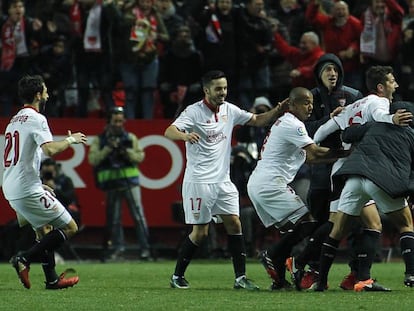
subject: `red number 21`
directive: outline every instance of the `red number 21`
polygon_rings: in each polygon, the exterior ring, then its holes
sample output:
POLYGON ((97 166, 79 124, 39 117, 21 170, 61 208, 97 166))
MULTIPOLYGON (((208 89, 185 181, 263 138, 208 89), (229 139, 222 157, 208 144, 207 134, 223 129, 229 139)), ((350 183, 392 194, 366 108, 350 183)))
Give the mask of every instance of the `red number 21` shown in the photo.
POLYGON ((16 165, 19 159, 19 133, 20 132, 16 131, 12 134, 8 131, 5 135, 5 140, 4 161, 4 165, 5 167, 9 167, 12 165, 16 165), (10 159, 10 154, 13 148, 14 151, 12 157, 12 159, 10 159))

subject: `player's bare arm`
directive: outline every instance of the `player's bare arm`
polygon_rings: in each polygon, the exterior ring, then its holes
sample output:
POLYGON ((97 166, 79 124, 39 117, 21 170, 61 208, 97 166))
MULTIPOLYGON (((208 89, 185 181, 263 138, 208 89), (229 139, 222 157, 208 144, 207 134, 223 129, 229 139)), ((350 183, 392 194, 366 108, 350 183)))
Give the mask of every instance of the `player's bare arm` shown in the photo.
POLYGON ((68 132, 68 137, 60 141, 54 141, 43 144, 41 147, 45 155, 49 156, 53 156, 65 150, 72 144, 86 143, 87 139, 86 135, 80 132, 74 133, 72 134, 70 130, 68 132))
POLYGON ((254 114, 250 121, 246 125, 261 127, 266 126, 272 123, 278 118, 283 115, 286 110, 287 112, 289 102, 289 98, 287 98, 283 100, 284 101, 278 103, 274 108, 267 112, 259 114, 254 114))
POLYGON ((165 136, 166 137, 172 140, 182 140, 186 142, 195 143, 196 143, 200 140, 200 136, 199 134, 194 132, 188 133, 183 132, 179 130, 176 126, 172 125, 170 125, 166 130, 164 134, 165 136))
POLYGON ((306 152, 306 162, 309 163, 330 163, 335 162, 338 158, 347 156, 349 153, 349 151, 339 150, 333 150, 329 148, 319 146, 313 143, 303 148, 306 152))

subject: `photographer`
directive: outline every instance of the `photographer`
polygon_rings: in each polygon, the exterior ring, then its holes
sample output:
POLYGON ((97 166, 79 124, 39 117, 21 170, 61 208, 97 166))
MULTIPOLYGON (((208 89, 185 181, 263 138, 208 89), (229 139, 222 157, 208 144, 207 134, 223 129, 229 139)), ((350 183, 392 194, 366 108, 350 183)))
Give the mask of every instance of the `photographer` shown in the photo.
POLYGON ((106 234, 104 247, 106 248, 111 240, 114 248, 113 258, 115 258, 124 251, 124 237, 122 225, 122 213, 121 204, 123 199, 127 200, 127 204, 136 228, 137 238, 139 242, 141 251, 140 257, 147 260, 150 256, 150 248, 148 238, 148 229, 141 200, 141 193, 139 183, 139 172, 137 164, 143 161, 144 157, 144 152, 139 145, 138 138, 132 133, 128 132, 124 129, 125 117, 123 107, 113 107, 109 113, 107 123, 103 133, 94 139, 90 147, 88 158, 90 163, 94 168, 97 185, 100 189, 106 192, 106 201, 107 205, 106 216, 106 234))
POLYGON ((78 199, 75 190, 73 182, 70 177, 64 174, 61 170, 61 165, 51 158, 47 158, 42 161, 40 169, 40 176, 43 184, 48 186, 53 190, 55 194, 58 199, 69 212, 79 227, 81 226, 81 222, 79 206, 78 199))

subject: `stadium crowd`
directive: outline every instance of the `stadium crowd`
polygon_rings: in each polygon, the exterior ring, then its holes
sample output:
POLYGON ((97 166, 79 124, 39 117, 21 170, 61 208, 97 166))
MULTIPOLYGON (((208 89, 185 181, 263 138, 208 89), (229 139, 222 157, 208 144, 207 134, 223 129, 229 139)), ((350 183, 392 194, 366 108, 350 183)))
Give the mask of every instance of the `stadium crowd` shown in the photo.
POLYGON ((24 1, 2 0, 1 34, 0 115, 9 117, 18 106, 16 87, 18 79, 24 74, 42 74, 49 88, 51 96, 47 114, 51 117, 72 117, 103 116, 113 105, 125 105, 127 118, 172 118, 180 105, 187 105, 202 96, 200 81, 202 73, 214 69, 225 71, 229 81, 229 100, 246 109, 250 109, 256 97, 265 96, 273 103, 286 98, 291 87, 302 86, 310 89, 316 86, 312 70, 318 58, 325 53, 334 53, 344 62, 345 84, 366 93, 363 81, 363 72, 371 65, 391 65, 401 85, 398 95, 403 99, 411 98, 414 88, 412 84, 414 11, 414 2, 406 0, 339 1, 329 0, 283 0, 279 1, 257 0, 176 1, 170 0, 84 0, 24 1))

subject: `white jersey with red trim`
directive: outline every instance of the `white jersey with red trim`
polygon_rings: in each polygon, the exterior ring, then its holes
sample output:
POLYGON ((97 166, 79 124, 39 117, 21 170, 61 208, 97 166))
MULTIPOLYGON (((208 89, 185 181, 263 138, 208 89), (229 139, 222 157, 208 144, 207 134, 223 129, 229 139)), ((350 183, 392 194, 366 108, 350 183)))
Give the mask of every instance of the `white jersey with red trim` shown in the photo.
POLYGON ((306 160, 306 152, 303 148, 315 142, 309 136, 306 130, 304 123, 295 116, 288 112, 281 117, 273 124, 267 137, 265 138, 258 163, 254 171, 257 180, 259 179, 263 182, 274 182, 278 178, 283 178, 287 185, 293 181, 299 169, 306 160))
POLYGON ((235 125, 245 125, 254 115, 228 102, 225 102, 219 106, 218 112, 212 111, 203 100, 202 100, 187 107, 172 124, 180 130, 188 133, 193 132, 200 134, 200 139, 198 143, 192 144, 186 141, 186 150, 187 164, 184 177, 184 182, 207 183, 214 183, 230 181, 230 174, 229 176, 232 133, 235 125))
POLYGON ((342 131, 351 125, 356 124, 364 124, 371 121, 381 122, 392 123, 392 117, 394 116, 389 113, 390 103, 388 99, 384 97, 380 97, 376 95, 372 94, 357 101, 350 105, 346 106, 344 110, 338 115, 333 118, 342 131))
POLYGON ((44 143, 54 141, 45 117, 34 109, 27 107, 20 110, 10 121, 5 132, 5 142, 3 162, 4 171, 2 188, 6 199, 11 200, 20 199, 38 193, 43 193, 42 185, 39 175, 42 151, 40 147, 44 143))

